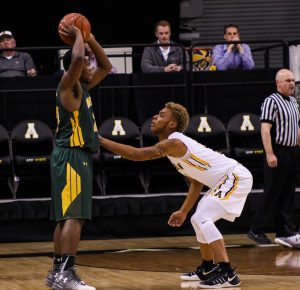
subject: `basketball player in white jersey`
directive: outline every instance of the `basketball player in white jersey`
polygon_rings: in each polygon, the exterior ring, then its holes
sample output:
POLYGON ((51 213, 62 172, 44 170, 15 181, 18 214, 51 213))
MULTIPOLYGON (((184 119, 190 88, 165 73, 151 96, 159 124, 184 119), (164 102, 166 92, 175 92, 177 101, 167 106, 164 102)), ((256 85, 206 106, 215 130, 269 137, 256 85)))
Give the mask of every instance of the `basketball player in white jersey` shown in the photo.
POLYGON ((231 221, 240 215, 244 206, 247 196, 251 189, 253 181, 251 173, 243 166, 236 161, 210 149, 183 134, 188 125, 189 117, 187 110, 179 104, 169 102, 153 119, 151 123, 151 131, 158 136, 159 142, 153 146, 141 148, 137 148, 123 144, 117 143, 99 136, 100 144, 107 149, 130 160, 141 161, 155 159, 166 156, 173 164, 178 171, 189 179, 190 184, 187 196, 180 209, 172 214, 169 219, 168 224, 173 227, 180 227, 185 220, 188 213, 199 198, 203 185, 210 188, 200 200, 191 220, 199 244, 202 257, 202 264, 193 272, 181 275, 181 280, 200 280, 199 288, 213 288, 234 287, 240 285, 240 280, 230 264, 223 237, 215 225, 216 221, 222 218, 231 221))

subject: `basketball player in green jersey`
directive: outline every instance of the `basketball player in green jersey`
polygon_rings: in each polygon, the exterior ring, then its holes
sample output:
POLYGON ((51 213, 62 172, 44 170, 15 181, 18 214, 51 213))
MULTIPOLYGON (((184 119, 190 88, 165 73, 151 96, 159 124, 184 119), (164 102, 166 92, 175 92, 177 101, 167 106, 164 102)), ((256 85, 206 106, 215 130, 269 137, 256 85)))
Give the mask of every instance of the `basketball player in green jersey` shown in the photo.
POLYGON ((71 37, 75 40, 73 46, 63 57, 64 73, 58 86, 56 94, 56 113, 57 121, 56 144, 51 156, 52 208, 51 216, 57 223, 53 236, 54 242, 54 258, 53 269, 50 270, 45 283, 54 289, 83 290, 95 290, 95 287, 89 286, 78 277, 74 269, 75 259, 82 230, 85 220, 91 219, 92 193, 92 161, 91 154, 96 151, 99 144, 96 124, 93 112, 91 98, 87 90, 98 84, 110 71, 112 66, 103 49, 92 34, 87 41, 97 59, 97 68, 92 72, 85 54, 85 46, 81 31, 74 24, 68 25, 64 22, 60 32, 67 36, 71 37))

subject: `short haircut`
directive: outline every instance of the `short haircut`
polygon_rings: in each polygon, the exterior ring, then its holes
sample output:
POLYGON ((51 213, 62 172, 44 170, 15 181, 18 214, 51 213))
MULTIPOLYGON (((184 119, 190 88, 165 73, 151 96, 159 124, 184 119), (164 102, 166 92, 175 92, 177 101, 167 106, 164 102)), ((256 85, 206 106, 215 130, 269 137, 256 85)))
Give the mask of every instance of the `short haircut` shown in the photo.
POLYGON ((67 71, 69 69, 72 59, 72 49, 69 50, 64 54, 63 59, 63 66, 65 71, 67 71))
POLYGON ((225 25, 224 28, 224 34, 226 34, 227 28, 232 28, 230 27, 235 28, 236 28, 239 34, 239 27, 237 25, 233 24, 227 24, 229 25, 225 25))
POLYGON ((165 104, 165 108, 170 109, 177 123, 177 128, 175 129, 179 132, 184 132, 188 126, 189 120, 189 115, 185 107, 177 103, 171 102, 169 102, 165 104))
POLYGON ((160 26, 168 26, 170 29, 171 31, 171 24, 166 20, 161 20, 157 22, 156 23, 154 27, 156 33, 157 29, 157 27, 160 26))

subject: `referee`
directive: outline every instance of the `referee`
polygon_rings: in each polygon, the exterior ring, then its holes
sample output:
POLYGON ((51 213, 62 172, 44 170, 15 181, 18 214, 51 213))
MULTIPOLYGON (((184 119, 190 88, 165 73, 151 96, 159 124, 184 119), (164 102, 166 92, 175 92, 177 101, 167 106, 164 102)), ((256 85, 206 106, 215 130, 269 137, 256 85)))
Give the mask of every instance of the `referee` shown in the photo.
POLYGON ((293 96, 295 88, 295 79, 293 74, 290 70, 282 69, 277 72, 276 77, 277 92, 271 95, 265 99, 262 105, 261 120, 261 135, 265 153, 264 172, 264 192, 258 203, 254 217, 248 233, 248 237, 260 244, 271 244, 270 240, 265 234, 264 230, 265 222, 274 208, 275 210, 275 230, 276 232, 275 243, 282 246, 292 248, 300 248, 300 234, 295 232, 292 220, 295 194, 296 176, 296 167, 298 147, 300 138, 299 119, 299 111, 297 101, 293 96))

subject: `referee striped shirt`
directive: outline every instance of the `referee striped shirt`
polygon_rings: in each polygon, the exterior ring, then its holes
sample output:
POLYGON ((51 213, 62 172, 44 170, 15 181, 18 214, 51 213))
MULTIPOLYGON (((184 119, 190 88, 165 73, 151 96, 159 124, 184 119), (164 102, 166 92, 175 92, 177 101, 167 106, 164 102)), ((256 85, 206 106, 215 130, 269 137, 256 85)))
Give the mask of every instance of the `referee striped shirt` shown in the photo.
POLYGON ((297 146, 298 144, 299 113, 298 104, 295 98, 291 96, 286 97, 278 92, 274 93, 265 99, 262 105, 261 112, 261 122, 266 122, 275 125, 275 143, 279 145, 288 146, 297 146))

